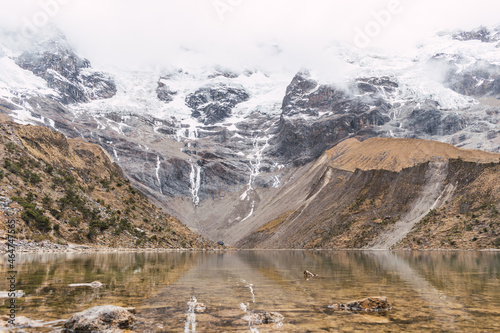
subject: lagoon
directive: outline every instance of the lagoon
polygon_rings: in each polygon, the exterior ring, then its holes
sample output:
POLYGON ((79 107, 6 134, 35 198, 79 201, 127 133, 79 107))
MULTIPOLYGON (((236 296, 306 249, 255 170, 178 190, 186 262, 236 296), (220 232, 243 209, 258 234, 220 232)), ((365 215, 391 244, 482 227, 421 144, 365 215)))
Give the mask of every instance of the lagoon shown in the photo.
MULTIPOLYGON (((331 251, 265 251, 184 252, 139 252, 18 254, 16 260, 17 272, 16 289, 24 291, 24 295, 15 301, 19 308, 16 315, 42 321, 37 331, 62 331, 63 321, 75 313, 97 305, 111 304, 136 308, 138 321, 132 329, 138 332, 386 332, 406 331, 469 332, 500 331, 500 252, 455 251, 451 252, 331 251), (372 296, 386 296, 393 309, 382 313, 340 311, 330 308, 335 303, 343 303, 372 296), (277 312, 285 318, 278 323, 262 324, 254 321, 252 315, 262 311, 277 312), (194 298, 207 307, 203 312, 193 312, 188 303, 194 298), (304 269, 319 275, 305 280, 304 269), (86 284, 98 281, 103 285, 95 288, 86 284)), ((7 298, 0 301, 2 315, 7 314, 7 298)), ((8 290, 7 280, 1 280, 0 290, 8 290)), ((8 273, 5 264, 2 268, 2 277, 8 273)))

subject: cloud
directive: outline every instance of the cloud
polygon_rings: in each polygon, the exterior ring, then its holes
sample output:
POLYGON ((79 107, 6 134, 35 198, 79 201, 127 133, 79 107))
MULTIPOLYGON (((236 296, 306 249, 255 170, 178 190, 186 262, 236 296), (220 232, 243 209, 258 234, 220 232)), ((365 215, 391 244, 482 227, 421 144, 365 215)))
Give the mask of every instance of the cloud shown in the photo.
POLYGON ((500 11, 500 2, 481 0, 473 2, 415 0, 367 0, 349 1, 311 0, 306 2, 297 0, 153 0, 146 1, 126 0, 32 0, 21 1, 0 0, 1 11, 0 18, 4 27, 22 27, 51 8, 49 20, 61 28, 78 51, 95 63, 134 66, 149 66, 157 64, 164 66, 207 65, 216 63, 228 67, 281 67, 295 70, 305 66, 309 67, 328 68, 334 73, 339 68, 338 59, 326 50, 338 42, 355 46, 356 33, 379 23, 380 32, 373 30, 368 46, 396 52, 411 48, 421 39, 429 36, 442 29, 465 28, 469 29, 481 25, 500 24, 496 14, 500 11), (394 4, 399 4, 399 10, 384 21, 384 14, 394 4))

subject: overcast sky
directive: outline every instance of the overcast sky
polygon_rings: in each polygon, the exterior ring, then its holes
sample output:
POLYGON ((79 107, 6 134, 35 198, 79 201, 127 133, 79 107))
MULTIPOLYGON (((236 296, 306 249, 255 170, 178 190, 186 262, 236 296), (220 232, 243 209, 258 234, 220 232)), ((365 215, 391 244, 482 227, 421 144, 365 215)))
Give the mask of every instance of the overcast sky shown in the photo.
POLYGON ((356 1, 294 0, 48 0, 1 0, 0 25, 21 28, 25 30, 42 25, 46 19, 60 27, 80 53, 94 62, 103 64, 166 65, 179 65, 183 63, 217 63, 229 66, 250 66, 265 62, 288 62, 296 66, 329 61, 323 51, 336 42, 347 43, 360 48, 380 48, 398 53, 416 44, 420 39, 430 36, 437 30, 459 28, 468 29, 483 25, 490 26, 500 24, 500 1, 492 0, 459 1, 441 0, 362 0, 356 1))

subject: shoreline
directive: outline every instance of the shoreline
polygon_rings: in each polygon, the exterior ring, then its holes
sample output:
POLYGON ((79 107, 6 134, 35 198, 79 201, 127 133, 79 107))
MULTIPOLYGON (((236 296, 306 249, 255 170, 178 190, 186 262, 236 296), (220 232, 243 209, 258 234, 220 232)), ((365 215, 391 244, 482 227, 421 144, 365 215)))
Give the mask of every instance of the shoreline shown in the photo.
MULTIPOLYGON (((103 253, 110 252, 108 253, 129 252, 174 252, 197 251, 219 251, 226 250, 228 249, 214 248, 164 248, 160 247, 156 248, 135 248, 113 247, 108 247, 91 245, 75 244, 61 244, 44 241, 39 242, 22 240, 14 242, 15 247, 13 251, 17 254, 36 254, 69 253, 103 253)), ((3 242, 0 247, 0 255, 4 255, 8 253, 8 246, 3 242)))
MULTIPOLYGON (((135 248, 113 247, 107 247, 91 245, 71 244, 64 245, 45 241, 40 242, 28 241, 23 240, 15 242, 15 252, 18 254, 38 254, 61 253, 115 253, 138 252, 207 252, 246 251, 307 251, 330 252, 345 252, 349 251, 370 252, 462 252, 500 252, 500 249, 493 248, 483 249, 445 249, 441 248, 425 249, 356 249, 352 248, 340 249, 284 249, 241 249, 229 247, 221 248, 164 248, 160 247, 156 248, 135 248)), ((4 255, 8 253, 6 244, 2 244, 0 248, 0 255, 4 255)))

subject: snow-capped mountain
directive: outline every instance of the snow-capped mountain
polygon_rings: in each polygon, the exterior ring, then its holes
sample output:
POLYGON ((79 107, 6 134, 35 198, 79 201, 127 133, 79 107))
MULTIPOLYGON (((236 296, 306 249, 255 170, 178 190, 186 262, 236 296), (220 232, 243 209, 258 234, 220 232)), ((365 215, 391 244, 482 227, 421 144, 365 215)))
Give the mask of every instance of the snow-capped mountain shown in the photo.
POLYGON ((500 152, 498 121, 500 117, 500 58, 499 29, 481 29, 465 32, 442 32, 406 54, 387 54, 361 50, 342 44, 332 45, 330 53, 341 60, 349 70, 346 77, 325 78, 324 74, 302 68, 298 73, 272 72, 255 69, 230 70, 220 66, 184 68, 153 68, 138 70, 125 70, 113 67, 94 69, 90 61, 78 55, 61 33, 53 32, 28 48, 15 48, 12 43, 0 43, 0 112, 8 114, 18 122, 43 124, 72 137, 78 136, 102 145, 140 188, 190 226, 204 231, 213 238, 226 236, 221 224, 249 222, 260 207, 264 191, 279 189, 297 167, 315 160, 325 151, 346 138, 392 137, 429 139, 450 143, 459 147, 500 152), (220 214, 218 225, 206 225, 214 219, 215 210, 220 214))

